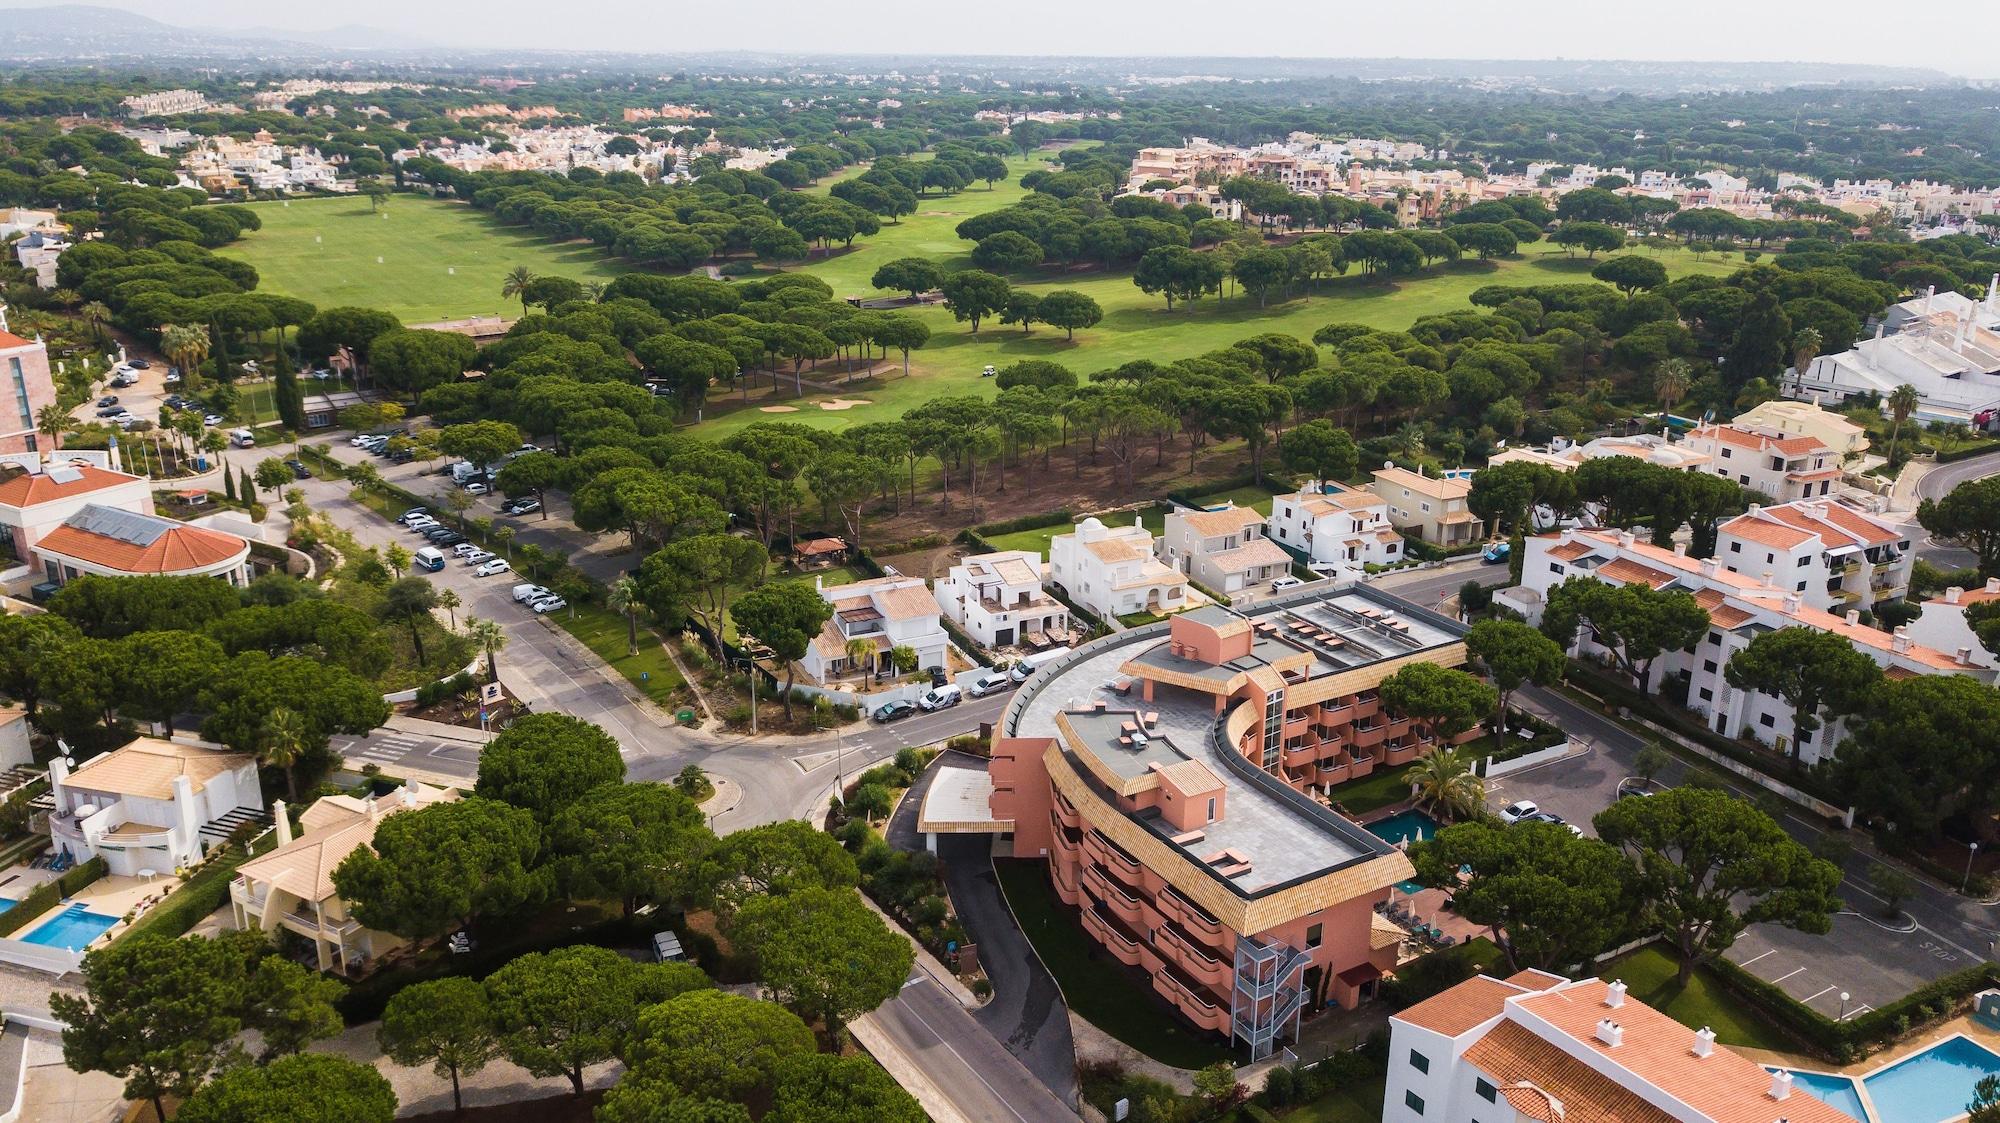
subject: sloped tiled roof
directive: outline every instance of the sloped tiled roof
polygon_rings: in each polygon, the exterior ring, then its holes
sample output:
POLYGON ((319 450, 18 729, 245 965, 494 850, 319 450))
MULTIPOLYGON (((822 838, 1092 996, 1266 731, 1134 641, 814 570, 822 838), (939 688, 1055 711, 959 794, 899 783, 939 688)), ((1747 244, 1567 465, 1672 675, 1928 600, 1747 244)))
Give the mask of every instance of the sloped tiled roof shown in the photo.
POLYGON ((39 540, 35 548, 37 552, 54 554, 124 573, 139 575, 175 574, 199 570, 248 553, 248 540, 233 535, 152 516, 90 504, 39 540))
POLYGON ((255 756, 143 737, 120 748, 78 765, 65 782, 66 786, 124 796, 157 799, 172 799, 174 779, 185 774, 191 781, 193 791, 198 793, 216 776, 254 762, 255 756))
POLYGON ((1506 999, 1528 992, 1527 988, 1487 976, 1480 975, 1410 1007, 1392 1017, 1448 1037, 1458 1037, 1503 1012, 1506 999))
POLYGON ((419 785, 368 801, 345 795, 323 797, 310 806, 301 817, 305 833, 288 844, 241 864, 238 875, 263 882, 305 900, 318 901, 333 897, 336 891, 331 880, 332 870, 353 851, 370 844, 383 818, 415 806, 458 800, 458 791, 419 785), (415 802, 406 803, 402 792, 410 791, 415 802))
POLYGON ((1549 551, 1549 557, 1554 560, 1565 562, 1573 561, 1591 553, 1592 549, 1588 544, 1577 541, 1573 541, 1556 546, 1549 551))
POLYGON ((1795 526, 1783 525, 1760 517, 1745 514, 1722 525, 1721 531, 1743 539, 1781 550, 1789 550, 1812 539, 1815 535, 1810 531, 1795 526))
POLYGON ((1233 573, 1264 566, 1288 564, 1291 559, 1284 549, 1268 539, 1258 538, 1239 548, 1218 553, 1210 559, 1221 571, 1233 573))
POLYGON ((1621 557, 1598 568, 1596 572, 1600 578, 1614 580, 1624 583, 1641 583, 1657 590, 1676 580, 1675 576, 1631 559, 1621 557))
POLYGON ((1527 1118, 1550 1123, 1674 1123, 1674 1118, 1518 1023, 1506 1021, 1493 1028, 1465 1053, 1465 1059, 1500 1085, 1510 1105, 1527 1118))
POLYGON ((1224 509, 1212 511, 1187 511, 1179 512, 1180 519, 1202 537, 1207 537, 1231 533, 1264 522, 1264 517, 1251 508, 1232 505, 1224 509))
POLYGON ((0 484, 0 506, 24 508, 137 481, 139 477, 87 465, 69 465, 47 472, 19 476, 0 484))
POLYGON ((33 346, 33 342, 8 332, 0 331, 0 350, 8 350, 33 346))

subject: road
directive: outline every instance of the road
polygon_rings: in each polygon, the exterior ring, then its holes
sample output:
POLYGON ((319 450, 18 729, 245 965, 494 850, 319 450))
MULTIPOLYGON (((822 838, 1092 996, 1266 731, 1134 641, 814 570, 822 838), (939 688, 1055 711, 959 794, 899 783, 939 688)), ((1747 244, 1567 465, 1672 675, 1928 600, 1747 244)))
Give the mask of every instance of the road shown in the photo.
POLYGON ((1402 570, 1375 576, 1368 582, 1373 586, 1425 608, 1434 608, 1442 600, 1455 593, 1469 580, 1488 586, 1504 584, 1509 573, 1505 565, 1483 565, 1476 554, 1434 568, 1402 570))
POLYGON ((1075 1123, 1077 1113, 1059 1101, 940 987, 918 971, 905 984, 900 994, 866 1016, 875 1027, 890 1038, 896 1049, 929 1079, 971 1123, 1075 1123))
MULTIPOLYGON (((1916 497, 1919 501, 1940 499, 1962 484, 2000 473, 2000 451, 1933 466, 1915 484, 1916 497)), ((1921 558, 1943 568, 1968 568, 1977 564, 1977 556, 1971 550, 1933 543, 1923 528, 1912 518, 1907 527, 1921 558)))

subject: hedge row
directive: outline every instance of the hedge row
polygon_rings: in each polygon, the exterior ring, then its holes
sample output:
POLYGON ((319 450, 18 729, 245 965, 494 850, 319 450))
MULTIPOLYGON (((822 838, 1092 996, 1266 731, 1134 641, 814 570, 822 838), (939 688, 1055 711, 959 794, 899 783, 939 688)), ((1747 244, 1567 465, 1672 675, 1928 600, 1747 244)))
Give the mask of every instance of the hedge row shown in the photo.
POLYGON ((1948 463, 1979 456, 2000 453, 2000 442, 1988 442, 1968 446, 1948 452, 1937 452, 1935 459, 1937 463, 1948 463))
POLYGON ((1187 507, 1198 507, 1202 505, 1197 501, 1200 497, 1245 487, 1261 487, 1269 490, 1272 495, 1298 491, 1298 483, 1267 471, 1260 478, 1248 472, 1216 481, 1183 487, 1166 493, 1166 498, 1187 507))
POLYGON ((1027 515, 999 522, 979 525, 971 529, 970 533, 977 537, 994 536, 1064 524, 1072 524, 1076 521, 1074 513, 1064 507, 1052 511, 1027 515))
POLYGON ((1759 1010, 1780 1026, 1839 1063, 1849 1063, 1876 1047, 1897 1041, 1918 1028, 1954 1015, 1968 1006, 1973 995, 2000 982, 2000 965, 1985 963, 1936 980, 1888 1004, 1840 1022, 1793 999, 1780 988, 1720 956, 1711 965, 1717 977, 1739 997, 1759 1010))
POLYGON ((8 935, 26 925, 29 921, 41 919, 41 915, 108 873, 108 866, 102 857, 96 857, 67 871, 54 880, 38 885, 21 896, 12 909, 0 914, 0 936, 8 935))

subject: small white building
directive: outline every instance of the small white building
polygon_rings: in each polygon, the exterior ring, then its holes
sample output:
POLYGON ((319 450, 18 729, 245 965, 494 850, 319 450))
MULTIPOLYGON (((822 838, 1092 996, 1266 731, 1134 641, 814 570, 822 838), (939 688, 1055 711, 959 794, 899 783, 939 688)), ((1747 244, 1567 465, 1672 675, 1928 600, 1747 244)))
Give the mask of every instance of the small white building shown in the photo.
POLYGON ((1102 619, 1143 612, 1164 615, 1186 608, 1188 577, 1155 558, 1153 535, 1140 524, 1111 528, 1093 516, 1077 524, 1073 532, 1054 536, 1050 543, 1050 579, 1074 604, 1102 619))
POLYGON ((1789 435, 1811 437, 1826 445, 1846 460, 1858 457, 1870 447, 1866 430, 1841 415, 1824 409, 1814 402, 1777 399, 1761 403, 1732 419, 1735 425, 1755 430, 1773 430, 1789 435))
POLYGON ((139 876, 144 869, 165 875, 197 862, 209 848, 224 843, 241 824, 262 818, 263 806, 255 756, 204 744, 144 737, 71 768, 65 757, 52 761, 49 772, 54 803, 48 822, 54 845, 80 863, 101 855, 114 875, 139 876))
POLYGON ((1706 457, 1707 470, 1781 502, 1827 496, 1842 474, 1841 455, 1814 436, 1792 436, 1778 430, 1753 429, 1734 424, 1705 424, 1692 430, 1682 447, 1706 457))
POLYGON ((2000 600, 2000 578, 1989 578, 1982 588, 1969 590, 1956 587, 1947 588, 1941 596, 1923 602, 1921 615, 1907 626, 1907 633, 1913 641, 1943 651, 1965 651, 1971 661, 1985 668, 2000 668, 2000 657, 1982 645, 1966 618, 1967 608, 2000 600))
POLYGON ((917 653, 919 668, 945 668, 949 640, 941 625, 939 607, 921 577, 884 577, 828 587, 815 580, 819 595, 833 607, 833 613, 800 662, 800 667, 810 680, 821 683, 859 674, 886 672, 890 666, 890 652, 897 647, 908 647, 917 653), (857 640, 867 645, 869 653, 858 659, 848 653, 848 644, 857 640))
POLYGON ((1068 608, 1042 590, 1043 564, 1040 554, 1029 551, 1003 551, 971 556, 949 569, 947 576, 936 584, 934 595, 941 614, 983 647, 1037 646, 1052 633, 1066 636, 1069 626, 1068 608))
POLYGON ((81 576, 210 576, 241 588, 251 580, 250 544, 247 538, 206 527, 195 526, 153 515, 88 503, 38 540, 33 553, 45 581, 64 584, 81 576))
POLYGON ((1177 508, 1166 515, 1160 545, 1166 563, 1208 590, 1229 595, 1260 586, 1289 573, 1292 558, 1266 536, 1265 517, 1253 509, 1230 503, 1214 509, 1177 508))
POLYGON ((142 513, 154 510, 149 481, 142 477, 87 464, 58 463, 45 466, 36 464, 36 470, 8 479, 0 479, 0 535, 11 536, 14 555, 26 561, 42 539, 89 505, 142 513))
POLYGON ((1995 276, 1982 303, 1957 294, 1932 292, 1891 307, 1874 337, 1858 341, 1849 351, 1816 357, 1804 372, 1787 371, 1782 384, 1789 396, 1837 401, 1868 394, 1884 401, 1901 386, 1909 385, 1918 393, 1919 404, 1911 416, 1917 423, 1960 423, 1989 428, 2000 421, 2000 276, 1995 276))
POLYGON ((1403 560, 1403 536, 1390 524, 1387 502, 1375 493, 1330 485, 1276 496, 1266 525, 1272 541, 1303 552, 1311 566, 1344 579, 1361 576, 1369 565, 1389 565, 1403 560))
POLYGON ((1908 537, 1897 527, 1837 502, 1820 498, 1767 507, 1752 504, 1746 512, 1719 527, 1715 557, 1731 572, 1766 578, 1774 586, 1800 595, 1809 607, 1826 611, 1870 609, 1877 603, 1905 596, 1916 556, 1908 537))
POLYGON ((1395 528, 1432 545, 1449 548, 1476 543, 1484 534, 1484 523, 1469 507, 1470 479, 1463 476, 1433 477, 1385 462, 1381 469, 1374 471, 1370 490, 1387 504, 1389 520, 1395 528))
POLYGON ((20 706, 0 706, 0 769, 29 768, 33 763, 30 726, 25 708, 20 706))

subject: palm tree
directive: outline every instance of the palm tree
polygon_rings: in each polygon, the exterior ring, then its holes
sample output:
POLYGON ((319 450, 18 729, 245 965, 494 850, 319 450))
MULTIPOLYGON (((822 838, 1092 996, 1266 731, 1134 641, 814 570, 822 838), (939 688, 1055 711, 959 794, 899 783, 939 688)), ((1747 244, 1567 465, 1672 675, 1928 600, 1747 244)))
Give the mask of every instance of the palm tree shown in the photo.
POLYGON ((1484 784, 1456 749, 1433 749, 1418 759, 1408 774, 1416 805, 1442 814, 1448 818, 1460 818, 1476 814, 1484 805, 1484 784))
POLYGON ((506 631, 494 621, 476 617, 469 617, 466 632, 487 654, 489 681, 497 681, 497 652, 505 647, 507 640, 506 631))
POLYGON ((272 710, 264 718, 260 726, 258 740, 258 754, 263 763, 283 770, 286 779, 288 798, 295 803, 298 797, 294 767, 308 747, 308 736, 303 717, 291 709, 280 707, 272 710))
POLYGON ((1422 456, 1426 448, 1426 429, 1420 422, 1411 421, 1404 424, 1397 430, 1392 439, 1397 448, 1406 459, 1415 460, 1422 456))
POLYGON ((638 581, 628 573, 620 576, 607 587, 605 603, 608 609, 626 618, 628 623, 628 655, 635 655, 637 651, 636 612, 643 604, 638 581))
POLYGON ((90 329, 94 340, 100 347, 106 341, 105 324, 112 318, 112 312, 103 302, 93 300, 78 307, 77 314, 90 329))
POLYGON ((437 600, 438 605, 447 609, 451 629, 456 631, 455 609, 463 603, 459 595, 454 591, 448 588, 440 591, 437 600))
POLYGON ((844 649, 844 654, 849 664, 857 670, 863 670, 865 661, 876 651, 876 644, 870 640, 858 637, 847 640, 844 649))
POLYGON ((167 324, 161 326, 161 349, 182 372, 184 390, 191 392, 198 388, 200 367, 211 354, 211 340, 208 328, 201 324, 167 324))
POLYGON ((583 291, 586 298, 593 303, 602 301, 608 285, 603 281, 588 281, 583 283, 583 291))
POLYGON ((528 285, 536 279, 536 275, 526 266, 515 266, 504 278, 501 294, 505 298, 521 298, 525 316, 527 305, 524 292, 528 285))
POLYGON ((1893 421, 1888 458, 1891 464, 1896 463, 1896 452, 1901 428, 1920 403, 1919 394, 1912 385, 1906 383, 1897 387, 1887 398, 1886 402, 1893 421))
POLYGON ((1691 369, 1686 361, 1678 358, 1670 358, 1663 361, 1656 367, 1654 377, 1654 388, 1664 412, 1671 413, 1672 409, 1686 395, 1691 383, 1691 369))
POLYGON ((77 306, 81 300, 81 296, 75 289, 59 287, 48 292, 48 300, 59 307, 72 308, 77 306))
POLYGON ((1793 350, 1795 386, 1801 385, 1808 368, 1819 352, 1823 342, 1822 333, 1816 328, 1808 326, 1796 333, 1793 340, 1793 350))
POLYGON ((60 436, 69 426, 71 419, 59 404, 51 403, 42 407, 35 415, 35 423, 37 431, 48 436, 50 441, 50 452, 60 447, 60 436))

